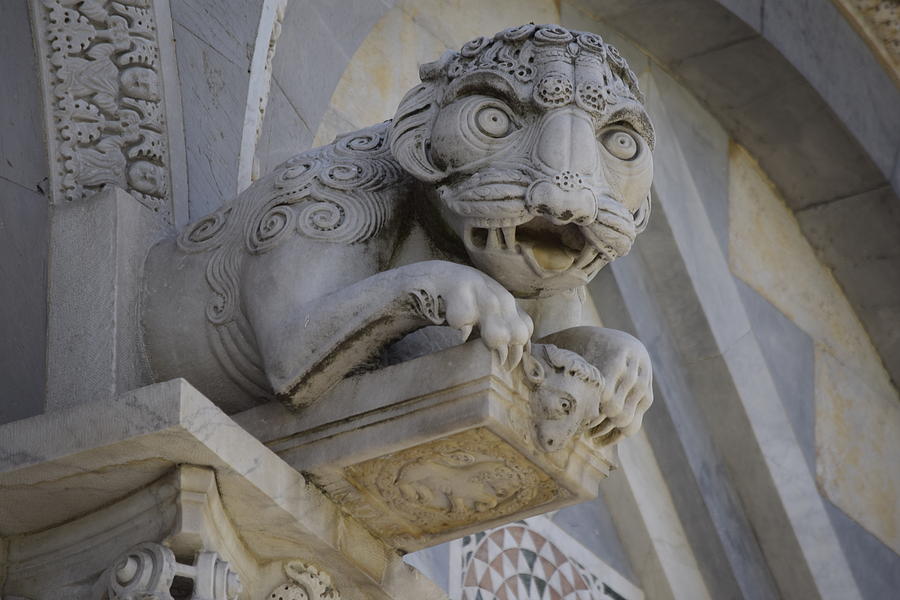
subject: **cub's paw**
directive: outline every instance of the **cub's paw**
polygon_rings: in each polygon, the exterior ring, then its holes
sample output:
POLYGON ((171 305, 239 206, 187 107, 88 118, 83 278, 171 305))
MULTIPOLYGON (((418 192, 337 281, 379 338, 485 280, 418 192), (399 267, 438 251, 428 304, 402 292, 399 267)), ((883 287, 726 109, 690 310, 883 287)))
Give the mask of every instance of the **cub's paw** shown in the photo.
POLYGON ((590 436, 601 445, 612 444, 622 437, 632 435, 640 429, 643 416, 653 401, 652 378, 652 370, 649 356, 644 346, 636 339, 623 333, 608 345, 605 360, 596 365, 606 380, 600 399, 600 416, 590 424, 590 436))

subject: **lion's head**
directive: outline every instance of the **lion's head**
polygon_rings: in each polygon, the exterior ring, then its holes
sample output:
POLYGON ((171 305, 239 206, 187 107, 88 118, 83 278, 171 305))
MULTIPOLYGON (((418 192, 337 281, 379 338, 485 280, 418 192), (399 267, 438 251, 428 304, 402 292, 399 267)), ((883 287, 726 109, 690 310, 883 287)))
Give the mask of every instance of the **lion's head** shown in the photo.
POLYGON ((595 34, 573 31, 554 25, 526 25, 467 42, 459 52, 447 52, 440 60, 420 67, 422 84, 410 91, 402 101, 391 126, 390 145, 395 158, 418 180, 428 183, 441 213, 463 242, 472 262, 520 297, 531 297, 584 285, 607 263, 627 253, 649 217, 653 132, 635 76, 615 49, 595 34))

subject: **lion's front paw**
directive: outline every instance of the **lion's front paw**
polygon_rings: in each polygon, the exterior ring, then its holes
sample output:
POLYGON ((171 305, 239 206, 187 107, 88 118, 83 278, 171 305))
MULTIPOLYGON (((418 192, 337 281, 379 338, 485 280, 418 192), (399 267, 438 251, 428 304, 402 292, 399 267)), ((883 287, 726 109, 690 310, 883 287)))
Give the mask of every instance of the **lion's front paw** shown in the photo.
POLYGON ((500 363, 509 369, 515 368, 521 360, 525 347, 531 339, 534 327, 531 317, 518 307, 512 294, 497 282, 479 271, 466 266, 435 262, 431 264, 438 264, 428 285, 413 291, 412 296, 418 312, 435 324, 444 323, 463 332, 464 339, 468 338, 474 328, 478 327, 482 341, 498 355, 500 363))
POLYGON ((606 381, 600 398, 600 416, 590 424, 590 436, 601 445, 607 445, 615 442, 622 437, 634 434, 639 430, 644 414, 653 401, 651 361, 645 347, 638 341, 624 333, 615 343, 610 345, 608 359, 598 366, 606 381))

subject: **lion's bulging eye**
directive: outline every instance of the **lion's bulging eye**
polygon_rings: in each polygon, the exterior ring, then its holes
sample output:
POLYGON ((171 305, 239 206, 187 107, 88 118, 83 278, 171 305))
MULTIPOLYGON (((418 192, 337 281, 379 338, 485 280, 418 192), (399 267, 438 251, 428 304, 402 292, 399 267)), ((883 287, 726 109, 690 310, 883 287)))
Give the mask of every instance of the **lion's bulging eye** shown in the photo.
POLYGON ((509 134, 511 122, 510 118, 504 111, 499 108, 491 106, 487 106, 479 110, 475 119, 476 124, 479 130, 486 135, 495 138, 503 137, 509 134))
POLYGON ((605 134, 602 138, 602 143, 608 152, 620 160, 631 160, 637 156, 639 149, 639 144, 632 134, 622 130, 614 130, 605 134))

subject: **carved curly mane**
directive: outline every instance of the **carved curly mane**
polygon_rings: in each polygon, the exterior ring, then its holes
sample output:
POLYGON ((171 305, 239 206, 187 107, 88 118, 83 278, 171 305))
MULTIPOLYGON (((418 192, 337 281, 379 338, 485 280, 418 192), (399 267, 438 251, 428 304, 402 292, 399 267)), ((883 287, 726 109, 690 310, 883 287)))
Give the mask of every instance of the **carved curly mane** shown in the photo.
POLYGON ((235 200, 189 226, 177 238, 177 247, 188 254, 210 253, 206 269, 206 279, 211 292, 206 308, 209 339, 215 354, 244 390, 256 396, 270 395, 252 331, 240 308, 240 279, 245 256, 268 252, 293 233, 321 241, 348 244, 363 242, 375 236, 395 212, 396 196, 387 191, 410 179, 391 154, 386 141, 389 123, 381 124, 338 137, 332 144, 301 153, 278 166, 271 174, 256 182, 235 200))

